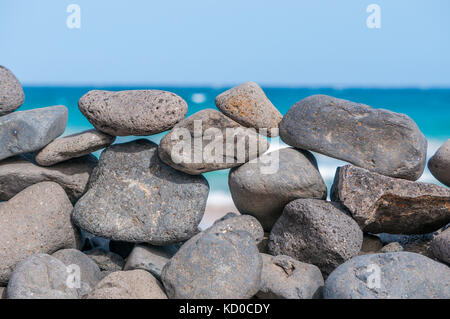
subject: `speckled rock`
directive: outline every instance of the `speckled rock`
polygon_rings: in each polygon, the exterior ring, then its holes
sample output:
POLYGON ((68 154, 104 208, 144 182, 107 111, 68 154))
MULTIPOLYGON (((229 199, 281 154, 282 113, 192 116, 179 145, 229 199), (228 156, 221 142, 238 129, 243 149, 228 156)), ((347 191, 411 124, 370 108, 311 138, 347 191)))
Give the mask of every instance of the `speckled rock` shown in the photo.
POLYGON ((123 258, 117 254, 113 253, 114 252, 109 252, 101 248, 96 248, 89 251, 85 252, 87 256, 93 260, 98 266, 101 271, 112 271, 110 272, 120 271, 124 268, 125 262, 123 258))
POLYGON ((261 286, 260 291, 255 295, 261 299, 316 299, 321 298, 324 281, 321 272, 316 266, 309 264, 300 262, 288 256, 278 255, 280 256, 273 256, 261 253, 263 261, 263 268, 261 276, 261 286))
POLYGON ((79 101, 78 105, 81 112, 91 123, 98 130, 114 136, 130 136, 128 135, 142 136, 156 134, 170 129, 177 123, 185 117, 188 108, 186 102, 176 94, 169 92, 157 90, 149 90, 109 91, 93 90, 84 95, 79 101))
POLYGON ((60 185, 65 191, 72 203, 74 203, 85 193, 91 172, 98 163, 97 157, 89 155, 74 159, 48 167, 42 167, 37 165, 34 161, 32 155, 26 154, 26 156, 16 156, 0 161, 0 200, 8 200, 26 188, 37 183, 48 181, 54 182, 60 185))
POLYGON ((233 120, 246 127, 252 127, 260 131, 258 133, 268 136, 278 136, 278 126, 282 118, 281 114, 266 96, 262 89, 255 82, 247 82, 221 93, 221 94, 216 97, 215 102, 218 109, 233 120), (271 134, 271 129, 276 129, 275 134, 271 134))
POLYGON ((0 149, 0 160, 16 155, 35 151, 41 149, 63 133, 66 127, 68 116, 68 111, 66 107, 62 105, 24 111, 19 111, 0 117, 0 149))
POLYGON ((329 299, 421 299, 450 298, 450 267, 418 254, 406 252, 397 252, 366 255, 356 257, 339 266, 326 280, 324 290, 324 298, 329 299))
POLYGON ((24 101, 25 97, 22 87, 20 83, 13 73, 5 67, 0 65, 0 116, 8 114, 14 111, 22 105, 24 101))
POLYGON ((371 172, 367 170, 349 165, 337 168, 336 175, 331 194, 331 200, 340 202, 351 212, 353 217, 358 223, 363 231, 373 233, 415 234, 428 233, 438 229, 450 222, 450 189, 436 185, 392 178, 371 172))
POLYGON ((284 117, 280 124, 280 135, 283 141, 292 146, 313 151, 339 159, 384 175, 412 180, 416 180, 422 175, 426 162, 427 141, 413 120, 405 115, 382 109, 375 109, 366 105, 322 95, 313 95, 302 100, 293 105, 284 117))
POLYGON ((218 233, 208 232, 203 232, 188 240, 163 268, 162 275, 162 280, 169 298, 176 299, 243 299, 252 297, 259 291, 262 266, 262 259, 254 242, 254 238, 247 232, 241 231, 227 231, 218 233))
POLYGON ((99 162, 90 179, 88 192, 75 204, 72 216, 75 223, 84 230, 95 235, 119 241, 134 242, 146 242, 157 245, 163 245, 185 240, 196 234, 205 209, 209 188, 208 181, 202 176, 193 176, 177 171, 161 162, 157 154, 157 145, 147 140, 142 139, 108 147, 101 155, 99 162))
POLYGON ((131 271, 122 271, 114 272, 105 277, 87 296, 87 299, 167 299, 167 298, 159 282, 149 273, 143 270, 133 270, 131 271))
POLYGON ((256 160, 247 163, 230 171, 228 183, 234 204, 242 214, 249 214, 257 218, 263 226, 264 230, 269 231, 280 216, 285 206, 290 202, 299 198, 308 198, 325 199, 327 195, 327 188, 319 172, 315 158, 310 152, 288 148, 278 150, 264 154, 256 160))
POLYGON ((450 139, 448 139, 437 151, 430 159, 428 163, 428 167, 430 171, 437 180, 450 187, 450 139))
POLYGON ((162 139, 159 146, 159 155, 162 161, 178 170, 195 175, 205 172, 223 169, 238 166, 255 158, 262 154, 269 148, 269 144, 265 138, 256 133, 254 129, 246 128, 219 112, 213 109, 205 109, 194 114, 180 122, 167 134, 162 139))
POLYGON ((64 248, 79 248, 79 231, 71 224, 70 214, 72 210, 72 206, 64 191, 58 184, 51 182, 44 182, 36 184, 25 189, 0 207, 0 284, 5 284, 17 263, 32 255, 39 253, 51 253, 64 248))
POLYGON ((404 250, 404 249, 400 243, 396 242, 393 242, 386 245, 382 248, 380 252, 385 253, 396 252, 400 252, 404 250))
POLYGON ((44 166, 50 166, 73 158, 77 158, 83 156, 104 148, 114 143, 115 137, 95 130, 89 130, 84 132, 58 139, 50 143, 37 153, 35 159, 38 164, 44 166))
POLYGON ((447 229, 435 237, 431 243, 431 248, 435 257, 444 262, 448 264, 450 264, 450 228, 447 228, 447 229))
POLYGON ((270 234, 269 249, 269 253, 273 255, 286 255, 303 262, 309 263, 317 266, 325 276, 332 272, 336 267, 359 253, 362 245, 363 235, 355 221, 350 217, 346 213, 338 204, 321 200, 309 199, 299 199, 293 201, 286 206, 281 216, 275 224, 270 234))
POLYGON ((68 267, 75 265, 80 268, 80 286, 77 290, 80 297, 88 293, 97 285, 99 281, 103 278, 100 269, 96 263, 84 253, 76 249, 61 249, 51 255, 64 263, 68 267))
POLYGON ((75 288, 76 285, 69 276, 70 272, 63 262, 56 258, 46 254, 36 254, 20 262, 14 270, 9 281, 7 288, 7 299, 76 299, 80 298, 79 291, 75 288))

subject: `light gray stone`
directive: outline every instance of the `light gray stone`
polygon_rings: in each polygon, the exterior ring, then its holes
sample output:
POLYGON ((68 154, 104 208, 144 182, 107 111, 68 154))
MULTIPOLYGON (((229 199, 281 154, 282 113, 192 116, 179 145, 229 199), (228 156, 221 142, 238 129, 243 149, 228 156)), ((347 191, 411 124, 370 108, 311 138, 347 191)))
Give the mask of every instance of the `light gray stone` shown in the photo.
POLYGON ((380 252, 385 253, 396 252, 400 252, 404 250, 404 249, 401 244, 397 242, 393 242, 386 245, 382 248, 380 252))
POLYGON ((431 248, 433 253, 435 257, 444 262, 448 264, 450 264, 450 227, 445 230, 436 236, 431 243, 431 248))
POLYGON ((22 105, 24 101, 25 97, 22 87, 20 83, 13 73, 5 67, 0 65, 0 116, 8 114, 14 111, 22 105))
POLYGON ((450 187, 450 139, 448 139, 437 151, 430 159, 428 163, 428 167, 430 171, 437 180, 450 187))

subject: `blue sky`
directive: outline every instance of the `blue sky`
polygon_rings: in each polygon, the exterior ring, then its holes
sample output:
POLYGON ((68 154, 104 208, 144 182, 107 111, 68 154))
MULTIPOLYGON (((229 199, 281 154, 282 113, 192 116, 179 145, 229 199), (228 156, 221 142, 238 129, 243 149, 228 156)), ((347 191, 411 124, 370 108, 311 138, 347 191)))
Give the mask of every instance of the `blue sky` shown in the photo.
POLYGON ((229 85, 251 80, 267 86, 436 87, 450 87, 450 0, 421 1, 417 0, 304 0, 280 1, 252 0, 167 0, 163 1, 49 0, 0 0, 0 63, 10 68, 25 85, 103 85, 118 84, 137 85, 156 84, 169 85, 214 86, 229 85), (372 3, 379 4, 381 9, 381 29, 370 29, 366 27, 367 6, 372 3), (74 3, 81 7, 81 29, 70 29, 66 27, 67 6, 74 3))

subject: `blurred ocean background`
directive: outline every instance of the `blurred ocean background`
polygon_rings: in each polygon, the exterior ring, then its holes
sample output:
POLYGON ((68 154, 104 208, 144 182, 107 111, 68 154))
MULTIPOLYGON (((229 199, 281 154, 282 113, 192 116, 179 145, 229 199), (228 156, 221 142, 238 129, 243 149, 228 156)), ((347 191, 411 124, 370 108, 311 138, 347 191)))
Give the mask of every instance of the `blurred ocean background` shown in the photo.
MULTIPOLYGON (((368 89, 348 88, 344 89, 328 88, 277 88, 263 87, 267 96, 278 109, 284 115, 294 103, 308 96, 315 94, 324 94, 353 101, 367 104, 375 108, 382 108, 408 115, 415 121, 428 140, 428 158, 432 156, 440 145, 450 138, 450 89, 368 89)), ((78 109, 78 101, 81 96, 93 89, 119 90, 138 89, 150 89, 149 87, 30 87, 24 87, 26 97, 24 105, 18 110, 23 110, 55 105, 66 105, 69 110, 69 121, 64 135, 68 135, 92 128, 92 126, 78 109)), ((189 107, 187 116, 206 108, 215 108, 214 98, 229 87, 151 87, 151 89, 160 89, 173 92, 185 99, 189 107)), ((228 169, 204 174, 210 185, 210 194, 208 200, 209 207, 222 207, 226 210, 233 210, 232 200, 228 188, 228 169)), ((346 163, 315 153, 320 170, 329 190, 337 167, 346 163)), ((430 173, 427 168, 419 181, 440 184, 430 173)), ((271 138, 271 150, 288 146, 278 138, 271 138)), ((157 144, 165 133, 145 137, 157 144)), ((122 143, 139 137, 118 137, 115 143, 122 143)), ((95 155, 99 156, 101 152, 96 152, 95 155)), ((221 215, 227 211, 216 213, 221 215)))

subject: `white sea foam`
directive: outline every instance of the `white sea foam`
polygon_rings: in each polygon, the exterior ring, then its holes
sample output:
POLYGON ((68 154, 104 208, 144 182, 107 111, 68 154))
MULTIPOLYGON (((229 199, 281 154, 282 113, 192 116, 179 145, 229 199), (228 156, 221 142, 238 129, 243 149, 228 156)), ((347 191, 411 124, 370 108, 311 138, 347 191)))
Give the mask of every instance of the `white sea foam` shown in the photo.
POLYGON ((206 95, 203 93, 196 93, 192 94, 191 98, 192 102, 197 103, 197 104, 204 103, 206 100, 206 95))

